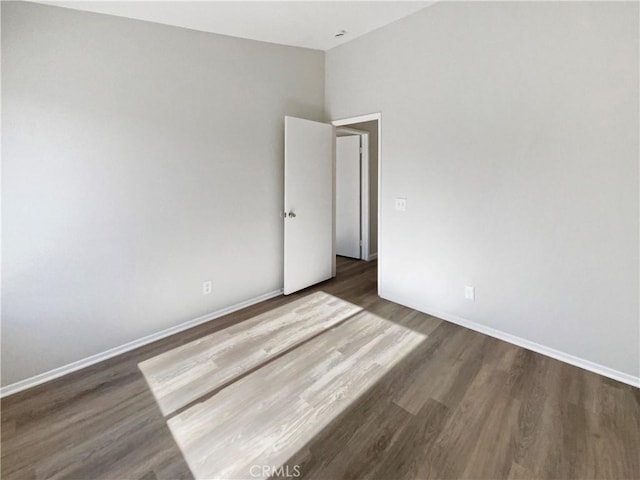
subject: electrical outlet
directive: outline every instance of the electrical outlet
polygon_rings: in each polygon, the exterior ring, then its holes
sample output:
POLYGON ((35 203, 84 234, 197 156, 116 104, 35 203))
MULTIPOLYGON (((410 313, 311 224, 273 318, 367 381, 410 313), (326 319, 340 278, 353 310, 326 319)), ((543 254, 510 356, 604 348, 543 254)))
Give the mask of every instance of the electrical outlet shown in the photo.
POLYGON ((407 203, 407 199, 402 197, 399 197, 395 198, 395 209, 398 211, 406 211, 407 203))
POLYGON ((465 289, 464 294, 466 299, 473 301, 475 300, 475 288, 472 286, 465 286, 465 289))
POLYGON ((211 293, 212 291, 212 281, 204 281, 202 285, 202 291, 203 295, 207 295, 211 293))

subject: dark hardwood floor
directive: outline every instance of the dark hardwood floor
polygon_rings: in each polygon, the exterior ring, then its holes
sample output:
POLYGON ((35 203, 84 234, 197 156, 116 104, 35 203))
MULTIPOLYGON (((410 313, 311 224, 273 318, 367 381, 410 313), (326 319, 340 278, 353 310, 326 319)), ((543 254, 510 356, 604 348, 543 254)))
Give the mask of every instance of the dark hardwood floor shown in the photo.
POLYGON ((427 338, 389 369, 379 379, 290 458, 280 476, 302 474, 296 478, 335 479, 529 479, 640 479, 640 395, 637 389, 455 325, 378 298, 376 294, 376 262, 361 262, 339 258, 337 278, 291 296, 272 299, 2 400, 1 405, 1 474, 3 479, 183 479, 194 478, 138 366, 140 362, 320 290, 357 305, 385 319, 420 330, 430 323, 427 338))

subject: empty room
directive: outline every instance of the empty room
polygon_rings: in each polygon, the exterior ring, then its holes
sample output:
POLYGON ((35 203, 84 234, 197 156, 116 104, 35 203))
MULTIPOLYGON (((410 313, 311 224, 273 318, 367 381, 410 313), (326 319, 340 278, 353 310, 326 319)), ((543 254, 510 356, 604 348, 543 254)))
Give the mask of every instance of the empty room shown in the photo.
POLYGON ((640 1, 453 1, 422 2, 358 1, 309 2, 123 1, 1 1, 1 297, 0 476, 5 480, 340 479, 405 480, 639 479, 640 468, 640 1))

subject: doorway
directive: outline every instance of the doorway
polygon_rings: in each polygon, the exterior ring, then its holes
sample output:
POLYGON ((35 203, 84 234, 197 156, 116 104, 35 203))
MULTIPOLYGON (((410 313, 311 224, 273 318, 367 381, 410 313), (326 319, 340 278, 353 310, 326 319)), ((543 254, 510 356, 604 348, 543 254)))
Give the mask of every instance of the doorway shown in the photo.
POLYGON ((350 175, 356 179, 353 191, 349 192, 353 200, 352 209, 354 223, 351 227, 351 232, 357 243, 350 254, 355 259, 369 261, 378 258, 379 181, 380 147, 380 113, 335 121, 330 124, 287 116, 285 117, 284 182, 284 209, 279 213, 284 222, 284 294, 289 294, 336 276, 336 159, 336 127, 342 127, 346 137, 356 135, 358 145, 355 149, 359 157, 361 151, 369 153, 367 162, 357 161, 350 175))
POLYGON ((369 261, 378 258, 379 246, 378 226, 379 220, 378 192, 379 187, 380 139, 380 113, 332 121, 336 129, 336 255, 369 261))
POLYGON ((335 188, 336 192, 335 204, 336 214, 336 255, 357 259, 368 259, 369 233, 369 133, 362 130, 341 127, 336 129, 336 184, 335 188))

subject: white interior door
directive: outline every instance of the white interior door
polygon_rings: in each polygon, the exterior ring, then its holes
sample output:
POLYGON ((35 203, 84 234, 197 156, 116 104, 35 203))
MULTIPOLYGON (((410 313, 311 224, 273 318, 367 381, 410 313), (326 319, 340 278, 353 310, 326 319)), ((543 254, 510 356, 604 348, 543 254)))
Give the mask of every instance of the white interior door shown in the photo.
POLYGON ((284 293, 288 294, 328 279, 334 275, 334 182, 333 178, 334 154, 334 129, 331 125, 287 116, 285 120, 284 203, 284 293))
POLYGON ((343 256, 361 259, 361 195, 360 188, 361 184, 360 159, 360 136, 356 135, 336 137, 336 254, 343 256))

